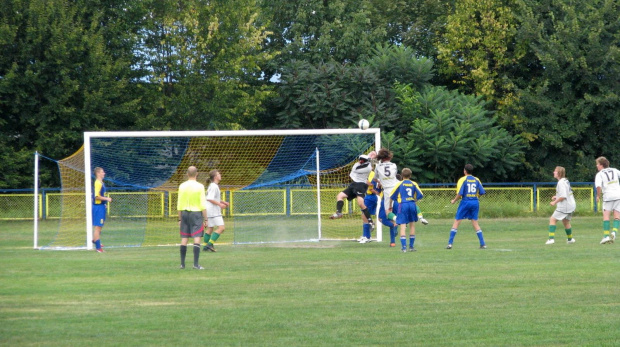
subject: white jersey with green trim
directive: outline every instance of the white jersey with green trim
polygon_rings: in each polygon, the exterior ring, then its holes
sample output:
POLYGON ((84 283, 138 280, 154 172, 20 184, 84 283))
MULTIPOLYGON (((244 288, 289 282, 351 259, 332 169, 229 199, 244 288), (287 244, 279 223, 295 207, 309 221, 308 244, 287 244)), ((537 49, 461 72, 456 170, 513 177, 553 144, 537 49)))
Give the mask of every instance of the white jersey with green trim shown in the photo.
POLYGON ((396 178, 397 171, 397 167, 395 163, 389 162, 382 162, 377 164, 375 168, 375 176, 381 184, 384 189, 394 188, 399 182, 396 178))
POLYGON ((614 168, 604 168, 597 173, 595 177, 595 187, 601 187, 603 197, 603 201, 609 201, 620 200, 620 186, 619 181, 620 171, 614 168))
POLYGON ((565 178, 561 178, 558 182, 556 188, 556 198, 565 198, 556 204, 556 211, 564 213, 573 213, 576 208, 576 204, 571 186, 569 180, 565 178))

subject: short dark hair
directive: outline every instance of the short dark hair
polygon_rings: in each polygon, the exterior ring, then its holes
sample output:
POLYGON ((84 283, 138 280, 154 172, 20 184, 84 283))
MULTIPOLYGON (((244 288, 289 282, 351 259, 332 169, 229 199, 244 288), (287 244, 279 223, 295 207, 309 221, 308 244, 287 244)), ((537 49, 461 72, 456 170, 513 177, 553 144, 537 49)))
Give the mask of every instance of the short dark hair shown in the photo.
POLYGON ((466 164, 464 168, 464 170, 465 170, 467 174, 472 174, 473 172, 473 165, 471 164, 466 164))

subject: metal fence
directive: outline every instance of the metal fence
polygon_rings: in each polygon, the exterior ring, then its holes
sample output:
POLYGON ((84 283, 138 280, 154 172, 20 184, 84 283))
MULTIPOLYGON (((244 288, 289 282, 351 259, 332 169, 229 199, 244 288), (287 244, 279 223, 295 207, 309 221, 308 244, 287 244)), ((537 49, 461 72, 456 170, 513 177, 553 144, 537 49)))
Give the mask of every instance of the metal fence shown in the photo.
MULTIPOLYGON (((298 187, 283 187, 274 189, 246 190, 222 190, 222 199, 231 203, 230 208, 224 211, 225 216, 295 215, 316 214, 317 196, 316 191, 310 188, 298 187)), ((538 212, 551 214, 555 207, 548 205, 555 192, 555 182, 536 182, 534 183, 485 183, 486 194, 482 199, 482 214, 494 216, 531 214, 538 212)), ((108 194, 113 200, 108 209, 109 217, 169 218, 177 216, 176 204, 177 200, 177 193, 164 191, 116 191, 111 189, 108 194)), ((38 196, 38 219, 75 218, 84 218, 85 201, 83 193, 61 193, 59 188, 40 189, 38 196)), ((32 189, 17 189, 15 190, 0 190, 0 220, 34 220, 34 195, 32 189)), ((455 195, 455 184, 420 184, 424 197, 420 204, 425 214, 438 215, 452 214, 455 208, 449 202, 455 195)), ((573 192, 578 206, 577 212, 596 212, 598 208, 595 202, 596 193, 592 183, 572 183, 573 192)), ((343 188, 321 189, 321 213, 328 214, 334 212, 336 196, 343 188)), ((360 211, 356 204, 345 204, 344 213, 356 214, 360 211)))

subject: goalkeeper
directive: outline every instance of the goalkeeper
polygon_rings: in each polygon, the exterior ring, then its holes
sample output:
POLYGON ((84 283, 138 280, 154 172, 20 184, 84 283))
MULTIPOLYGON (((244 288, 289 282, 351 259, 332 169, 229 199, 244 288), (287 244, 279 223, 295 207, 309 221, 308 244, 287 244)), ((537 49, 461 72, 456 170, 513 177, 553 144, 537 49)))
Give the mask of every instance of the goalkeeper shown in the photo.
POLYGON ((370 212, 364 203, 364 199, 368 186, 368 177, 372 169, 372 165, 369 159, 373 159, 377 155, 374 151, 366 155, 360 155, 358 162, 354 164, 351 170, 350 176, 353 181, 346 189, 337 195, 337 211, 329 219, 333 219, 341 218, 345 197, 349 201, 355 199, 363 215, 364 222, 370 225, 371 229, 374 228, 373 221, 371 217, 370 212))

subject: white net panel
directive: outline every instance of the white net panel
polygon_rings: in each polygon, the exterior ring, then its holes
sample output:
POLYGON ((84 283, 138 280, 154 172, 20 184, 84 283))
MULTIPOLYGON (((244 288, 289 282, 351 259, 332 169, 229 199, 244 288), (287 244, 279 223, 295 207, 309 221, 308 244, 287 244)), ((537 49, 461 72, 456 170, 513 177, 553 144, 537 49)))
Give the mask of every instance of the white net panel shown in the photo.
MULTIPOLYGON (((218 136, 92 137, 90 142, 91 154, 90 168, 101 167, 106 171, 105 183, 112 201, 109 206, 107 220, 102 233, 102 241, 106 247, 119 247, 175 244, 179 241, 176 204, 178 185, 186 180, 187 166, 197 166, 199 173, 198 180, 203 184, 210 170, 217 169, 222 173, 221 189, 222 199, 231 203, 225 214, 226 231, 219 241, 241 243, 282 242, 317 240, 321 222, 321 239, 355 239, 361 234, 361 214, 356 204, 345 204, 344 219, 332 220, 326 218, 335 211, 336 195, 350 183, 349 172, 358 155, 375 150, 375 134, 371 132, 345 134, 279 135, 274 131, 274 135, 218 136), (317 196, 317 148, 319 155, 319 169, 321 189, 321 210, 319 215, 317 196)), ((56 205, 48 207, 59 214, 60 221, 57 235, 47 247, 84 247, 86 238, 85 204, 84 149, 80 150, 73 155, 58 162, 62 180, 62 191, 51 199, 56 205)))

